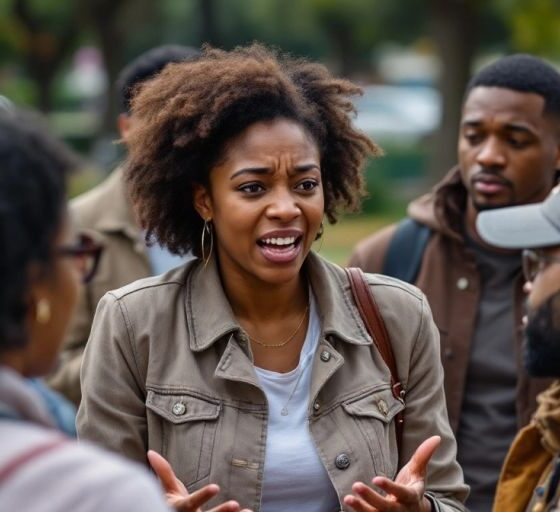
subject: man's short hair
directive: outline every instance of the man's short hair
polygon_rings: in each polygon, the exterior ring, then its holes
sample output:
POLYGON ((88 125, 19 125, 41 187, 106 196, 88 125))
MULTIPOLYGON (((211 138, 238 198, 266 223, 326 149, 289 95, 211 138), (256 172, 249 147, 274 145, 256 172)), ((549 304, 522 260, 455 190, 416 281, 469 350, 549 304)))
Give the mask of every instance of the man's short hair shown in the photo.
POLYGON ((157 75, 168 64, 174 62, 181 62, 187 60, 194 60, 200 56, 200 51, 192 47, 177 45, 163 45, 151 49, 140 55, 127 65, 120 73, 116 83, 116 91, 121 111, 122 112, 130 113, 130 104, 136 88, 139 84, 157 75))
POLYGON ((560 74, 553 66, 541 59, 527 54, 515 54, 500 59, 485 67, 471 78, 467 86, 465 99, 474 87, 498 87, 521 92, 534 93, 543 97, 545 101, 544 113, 560 116, 560 74))

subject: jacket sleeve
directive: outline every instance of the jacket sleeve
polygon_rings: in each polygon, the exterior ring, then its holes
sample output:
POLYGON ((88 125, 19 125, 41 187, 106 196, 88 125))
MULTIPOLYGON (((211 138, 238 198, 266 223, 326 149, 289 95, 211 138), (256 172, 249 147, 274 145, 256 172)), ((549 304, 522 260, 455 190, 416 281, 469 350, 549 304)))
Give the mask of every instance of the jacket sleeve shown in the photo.
POLYGON ((390 242, 397 228, 396 224, 384 228, 378 232, 371 235, 359 242, 354 249, 348 261, 347 267, 358 267, 367 273, 380 273, 383 267, 385 256, 389 247, 390 242))
POLYGON ((100 301, 95 316, 89 340, 84 353, 81 374, 82 400, 77 417, 78 438, 90 440, 110 450, 120 453, 133 460, 146 464, 147 430, 145 411, 145 379, 141 377, 133 343, 133 333, 130 326, 125 305, 111 293, 107 293, 100 301))
POLYGON ((421 298, 421 310, 416 339, 413 345, 409 364, 408 379, 405 385, 406 393, 405 423, 401 458, 401 464, 406 464, 419 445, 430 436, 437 435, 441 436, 441 444, 429 463, 427 478, 427 496, 432 502, 433 509, 440 511, 463 511, 467 509, 462 505, 468 494, 468 487, 464 482, 462 471, 456 460, 456 442, 449 424, 443 382, 443 370, 440 359, 439 334, 432 317, 426 298, 422 293, 421 298))

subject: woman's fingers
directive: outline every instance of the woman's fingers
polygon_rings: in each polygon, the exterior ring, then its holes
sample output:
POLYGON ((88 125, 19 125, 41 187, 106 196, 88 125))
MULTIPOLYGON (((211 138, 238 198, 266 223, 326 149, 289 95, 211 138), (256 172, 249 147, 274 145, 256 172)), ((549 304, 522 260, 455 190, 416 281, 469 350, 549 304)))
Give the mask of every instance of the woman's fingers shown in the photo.
POLYGON ((388 494, 392 495, 399 503, 406 504, 414 503, 418 501, 418 490, 412 487, 411 487, 396 483, 384 477, 375 477, 372 481, 374 485, 376 485, 388 494))
POLYGON ((432 436, 426 440, 418 447, 408 464, 410 473, 421 476, 425 475, 428 463, 442 441, 440 436, 432 436))
MULTIPOLYGON (((181 499, 174 500, 172 504, 176 511, 181 512, 195 512, 216 495, 219 491, 219 487, 214 484, 210 484, 181 499)), ((214 512, 239 512, 240 508, 236 502, 230 501, 220 505, 214 509, 211 510, 214 512)))
POLYGON ((357 512, 378 512, 379 509, 375 508, 370 505, 368 505, 365 501, 358 497, 353 495, 346 495, 343 500, 345 505, 350 507, 353 510, 357 512))
POLYGON ((244 509, 242 511, 240 506, 237 502, 233 501, 229 501, 227 502, 222 504, 214 508, 207 512, 251 512, 250 510, 244 509))
POLYGON ((392 510, 388 507, 395 504, 395 502, 382 496, 370 487, 360 482, 356 482, 352 487, 352 491, 357 495, 347 495, 344 499, 345 504, 360 512, 376 510, 392 510))
POLYGON ((187 492, 184 487, 176 477, 174 472, 171 466, 166 459, 156 452, 150 449, 147 454, 148 459, 152 468, 160 480, 165 492, 187 492))
POLYGON ((441 443, 441 437, 433 436, 424 441, 417 449, 406 466, 401 471, 395 481, 382 477, 375 477, 372 482, 388 495, 383 496, 372 488, 360 482, 355 483, 352 487, 354 495, 346 495, 343 502, 357 512, 388 512, 401 509, 402 506, 415 509, 422 505, 424 490, 424 479, 429 461, 441 443))

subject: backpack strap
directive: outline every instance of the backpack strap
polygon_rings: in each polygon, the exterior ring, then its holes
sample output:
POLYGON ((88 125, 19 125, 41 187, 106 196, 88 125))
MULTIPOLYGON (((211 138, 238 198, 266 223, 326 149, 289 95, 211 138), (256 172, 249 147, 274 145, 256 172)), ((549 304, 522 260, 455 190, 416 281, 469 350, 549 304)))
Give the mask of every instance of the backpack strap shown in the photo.
POLYGON ((418 275, 424 253, 432 232, 430 228, 410 218, 406 218, 399 223, 395 232, 390 242, 384 261, 381 273, 388 276, 396 278, 409 283, 414 284, 418 275))
MULTIPOLYGON (((383 319, 381 315, 364 273, 358 268, 345 268, 349 280, 354 300, 366 328, 385 363, 389 369, 391 374, 391 387, 393 396, 400 402, 404 402, 405 392, 398 376, 397 367, 390 338, 383 319)), ((400 411, 396 416, 396 432, 398 452, 401 453, 402 440, 404 424, 404 411, 400 411)))
POLYGON ((56 439, 52 439, 46 442, 33 447, 9 461, 6 465, 0 468, 0 485, 4 484, 4 481, 13 475, 22 466, 30 462, 34 459, 55 449, 69 441, 67 438, 57 437, 56 439))

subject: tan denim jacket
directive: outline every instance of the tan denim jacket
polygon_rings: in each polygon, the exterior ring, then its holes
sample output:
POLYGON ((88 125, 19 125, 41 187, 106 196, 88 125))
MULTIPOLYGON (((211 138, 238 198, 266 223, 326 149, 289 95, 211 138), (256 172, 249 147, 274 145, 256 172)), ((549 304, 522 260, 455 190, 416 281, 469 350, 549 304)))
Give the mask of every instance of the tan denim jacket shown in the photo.
MULTIPOLYGON (((144 279, 106 295, 100 302, 85 353, 81 376, 83 396, 77 422, 80 437, 89 439, 138 461, 146 462, 146 449, 154 449, 168 458, 176 473, 191 491, 211 482, 220 484, 221 492, 213 503, 233 498, 256 512, 260 510, 267 428, 267 401, 256 376, 247 335, 240 329, 224 294, 214 260, 205 268, 196 261, 159 277, 144 279)), ((351 491, 351 485, 358 480, 369 482, 376 474, 394 477, 401 466, 408 461, 419 444, 432 434, 442 435, 443 442, 430 463, 427 487, 435 510, 462 511, 467 492, 456 458, 456 445, 447 418, 443 388, 443 373, 439 357, 439 338, 424 295, 414 287, 376 274, 368 277, 393 343, 399 372, 406 390, 405 427, 400 462, 397 455, 394 415, 405 406, 390 393, 389 372, 375 348, 354 305, 344 270, 311 253, 304 267, 315 295, 323 330, 312 368, 312 380, 308 408, 309 427, 319 455, 340 498, 351 491)))

